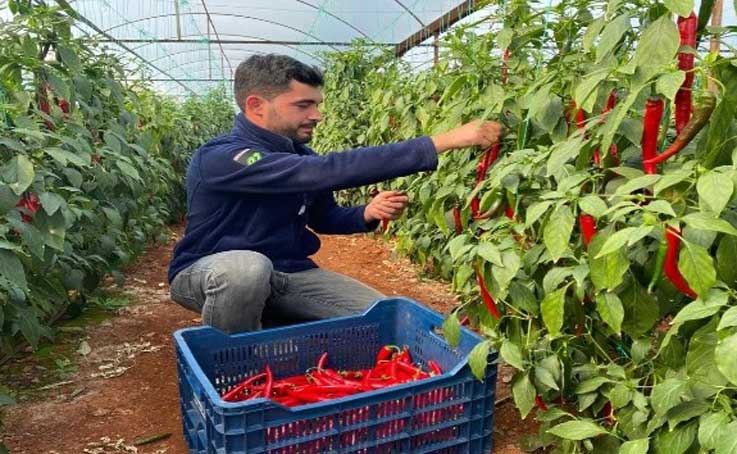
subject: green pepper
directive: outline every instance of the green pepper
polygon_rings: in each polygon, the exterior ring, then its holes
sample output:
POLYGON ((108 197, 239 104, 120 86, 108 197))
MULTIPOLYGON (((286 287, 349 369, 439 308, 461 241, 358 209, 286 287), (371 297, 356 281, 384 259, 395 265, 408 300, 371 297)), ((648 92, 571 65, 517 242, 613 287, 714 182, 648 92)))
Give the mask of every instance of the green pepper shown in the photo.
POLYGON ((524 121, 520 122, 520 125, 518 129, 517 142, 517 151, 525 148, 527 143, 529 132, 530 124, 531 120, 530 120, 529 115, 524 121))

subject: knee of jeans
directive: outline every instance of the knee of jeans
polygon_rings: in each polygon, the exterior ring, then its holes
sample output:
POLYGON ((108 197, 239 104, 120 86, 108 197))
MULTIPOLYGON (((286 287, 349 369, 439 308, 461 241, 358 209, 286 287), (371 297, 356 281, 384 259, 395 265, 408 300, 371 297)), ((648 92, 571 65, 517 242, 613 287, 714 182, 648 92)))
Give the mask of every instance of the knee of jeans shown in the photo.
POLYGON ((220 265, 213 269, 210 278, 211 284, 218 285, 226 285, 232 288, 236 291, 246 293, 261 293, 268 292, 270 288, 270 282, 273 269, 273 263, 265 256, 256 252, 246 251, 231 251, 220 265))

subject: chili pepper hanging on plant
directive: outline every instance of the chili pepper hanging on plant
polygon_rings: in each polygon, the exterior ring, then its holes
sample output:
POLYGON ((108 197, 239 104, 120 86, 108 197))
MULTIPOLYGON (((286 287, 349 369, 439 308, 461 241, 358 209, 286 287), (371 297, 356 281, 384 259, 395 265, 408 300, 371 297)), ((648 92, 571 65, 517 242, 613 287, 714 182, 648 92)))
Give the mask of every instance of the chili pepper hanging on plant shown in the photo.
POLYGON ((680 37, 680 45, 691 49, 690 51, 678 53, 678 68, 686 73, 685 80, 677 92, 675 100, 675 124, 677 136, 685 128, 690 118, 692 111, 692 86, 694 78, 693 68, 694 68, 694 56, 693 51, 697 46, 696 36, 698 27, 698 18, 693 12, 687 17, 678 17, 678 26, 680 37))
POLYGON ((596 225, 596 221, 593 216, 586 214, 581 214, 578 219, 581 232, 584 244, 588 247, 593 238, 597 232, 596 225))
POLYGON ((668 246, 667 242, 663 241, 659 245, 654 266, 653 271, 650 282, 648 286, 648 293, 652 293, 652 292, 656 285, 660 282, 663 272, 664 265, 667 252, 668 246))
MULTIPOLYGON (((498 158, 500 150, 500 146, 497 142, 489 148, 481 157, 477 166, 477 173, 474 187, 476 187, 484 181, 489 168, 498 158)), ((479 215, 480 205, 480 200, 477 194, 472 198, 471 205, 471 213, 474 218, 479 215)))
POLYGON ((477 264, 476 269, 477 282, 479 286, 481 295, 484 303, 487 309, 492 316, 498 320, 501 319, 501 315, 499 312, 494 300, 490 294, 488 290, 484 281, 483 274, 479 266, 477 264))
POLYGON ((657 155, 658 136, 660 124, 664 106, 663 99, 659 97, 652 97, 647 100, 643 122, 643 131, 641 143, 642 149, 642 156, 644 171, 648 174, 654 174, 656 171, 656 166, 653 164, 648 164, 648 161, 656 157, 657 155))
POLYGON ((461 212, 460 208, 456 206, 456 207, 453 208, 453 215, 455 230, 457 234, 461 234, 463 230, 463 227, 461 217, 461 212))
POLYGON ((26 211, 21 210, 21 218, 24 223, 28 223, 32 222, 33 218, 37 212, 41 207, 41 203, 39 197, 34 193, 29 191, 24 193, 19 201, 16 205, 16 207, 22 208, 26 211))
MULTIPOLYGON (((686 125, 670 146, 661 154, 657 154, 643 161, 647 173, 651 173, 655 173, 658 164, 663 162, 675 155, 688 145, 703 128, 706 124, 711 116, 716 104, 716 99, 714 93, 706 91, 701 99, 697 109, 691 117, 686 125), (648 168, 653 171, 648 172, 648 168)), ((643 159, 644 157, 644 144, 643 146, 643 159)))
POLYGON ((668 226, 665 233, 667 248, 664 265, 664 273, 677 289, 691 298, 696 299, 697 295, 689 286, 678 268, 678 261, 680 246, 681 245, 680 232, 678 229, 668 226))
POLYGON ((501 71, 502 75, 502 84, 507 84, 508 80, 508 66, 507 62, 508 62, 510 56, 510 52, 508 48, 504 50, 502 61, 502 67, 501 71))
MULTIPOLYGON (((616 105, 617 99, 617 94, 616 90, 612 90, 607 100, 607 104, 602 111, 602 118, 599 123, 604 123, 604 119, 603 116, 613 110, 616 105)), ((600 148, 597 147, 594 152, 593 158, 594 162, 597 166, 601 164, 600 148)), ((610 156, 616 157, 618 153, 618 148, 616 144, 610 144, 610 156)))

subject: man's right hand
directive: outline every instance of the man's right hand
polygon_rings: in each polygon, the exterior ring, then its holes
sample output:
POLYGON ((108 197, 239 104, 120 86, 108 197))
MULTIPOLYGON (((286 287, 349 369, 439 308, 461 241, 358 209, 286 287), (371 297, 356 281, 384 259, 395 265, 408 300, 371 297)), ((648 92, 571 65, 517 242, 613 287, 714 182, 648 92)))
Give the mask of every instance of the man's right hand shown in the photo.
POLYGON ((497 122, 491 121, 486 121, 476 120, 448 131, 431 137, 437 151, 439 153, 452 149, 463 148, 476 146, 487 148, 500 140, 503 134, 504 126, 497 122))

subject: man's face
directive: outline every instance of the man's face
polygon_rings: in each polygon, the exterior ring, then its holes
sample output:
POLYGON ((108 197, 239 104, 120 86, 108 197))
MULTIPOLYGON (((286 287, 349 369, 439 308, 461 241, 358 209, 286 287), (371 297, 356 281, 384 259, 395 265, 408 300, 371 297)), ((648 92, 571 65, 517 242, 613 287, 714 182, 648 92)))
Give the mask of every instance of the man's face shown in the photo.
POLYGON ((299 143, 306 143, 311 140, 314 128, 321 119, 321 114, 318 108, 323 99, 320 87, 315 87, 292 80, 287 91, 278 95, 270 100, 265 100, 263 121, 266 129, 287 137, 299 143))

